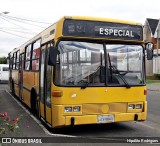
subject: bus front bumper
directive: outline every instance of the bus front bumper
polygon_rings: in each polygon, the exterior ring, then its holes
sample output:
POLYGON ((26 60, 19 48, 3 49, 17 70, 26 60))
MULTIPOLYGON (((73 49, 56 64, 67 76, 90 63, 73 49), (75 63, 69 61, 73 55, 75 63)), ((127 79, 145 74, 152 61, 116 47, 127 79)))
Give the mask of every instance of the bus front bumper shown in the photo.
POLYGON ((72 126, 77 125, 94 124, 99 124, 112 123, 117 122, 134 121, 142 121, 146 120, 146 116, 147 116, 145 112, 140 112, 142 113, 121 113, 111 114, 95 115, 84 115, 68 116, 64 116, 57 118, 54 122, 52 126, 55 127, 59 127, 72 126))
POLYGON ((60 105, 61 106, 54 106, 53 111, 54 114, 52 114, 52 127, 61 127, 78 125, 91 124, 101 124, 119 122, 136 121, 142 121, 146 120, 147 116, 147 101, 145 101, 142 109, 135 109, 129 110, 126 112, 119 112, 101 113, 96 113, 84 114, 84 110, 83 112, 74 112, 68 113, 64 112, 64 107, 60 105))
POLYGON ((96 124, 111 123, 116 122, 133 121, 142 121, 146 120, 146 114, 142 112, 143 113, 125 113, 115 114, 99 115, 93 115, 77 116, 66 116, 65 119, 65 126, 74 125, 92 124, 96 124))

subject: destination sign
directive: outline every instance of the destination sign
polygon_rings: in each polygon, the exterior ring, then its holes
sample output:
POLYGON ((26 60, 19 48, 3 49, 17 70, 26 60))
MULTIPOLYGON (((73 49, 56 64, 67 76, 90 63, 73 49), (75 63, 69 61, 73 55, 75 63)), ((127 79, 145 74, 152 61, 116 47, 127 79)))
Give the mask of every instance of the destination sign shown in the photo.
POLYGON ((133 31, 132 30, 130 31, 131 30, 126 30, 122 29, 118 30, 117 28, 113 29, 114 28, 106 28, 100 27, 98 31, 99 31, 99 35, 113 36, 111 35, 116 36, 122 37, 121 36, 125 37, 129 37, 134 38, 133 31))
POLYGON ((69 20, 65 20, 64 24, 63 33, 64 36, 75 36, 84 37, 103 38, 113 39, 132 40, 137 40, 142 41, 143 39, 143 35, 142 26, 137 25, 133 25, 117 23, 93 21, 81 20, 75 20, 67 19, 69 20))

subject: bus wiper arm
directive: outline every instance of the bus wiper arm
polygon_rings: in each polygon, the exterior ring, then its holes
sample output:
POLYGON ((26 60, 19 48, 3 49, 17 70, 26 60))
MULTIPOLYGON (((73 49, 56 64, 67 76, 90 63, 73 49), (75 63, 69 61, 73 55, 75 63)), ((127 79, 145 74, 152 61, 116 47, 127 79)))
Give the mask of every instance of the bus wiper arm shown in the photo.
POLYGON ((89 82, 85 80, 81 80, 80 82, 82 83, 81 89, 85 89, 87 86, 88 88, 89 82))
POLYGON ((131 87, 126 80, 121 74, 118 74, 118 75, 122 80, 125 84, 126 86, 126 88, 130 88, 131 87))
POLYGON ((130 88, 131 87, 126 80, 123 75, 120 74, 120 73, 115 66, 112 66, 112 68, 115 72, 122 80, 126 86, 126 88, 130 88))

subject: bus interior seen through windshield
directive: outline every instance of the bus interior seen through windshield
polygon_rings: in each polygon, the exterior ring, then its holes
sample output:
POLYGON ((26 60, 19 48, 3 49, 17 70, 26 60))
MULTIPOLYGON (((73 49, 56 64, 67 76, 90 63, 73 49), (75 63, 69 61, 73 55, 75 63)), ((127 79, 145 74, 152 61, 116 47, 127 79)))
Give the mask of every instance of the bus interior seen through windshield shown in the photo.
POLYGON ((128 88, 132 86, 144 85, 144 74, 143 76, 144 68, 143 48, 141 45, 125 44, 112 44, 98 43, 79 41, 60 41, 58 45, 58 49, 60 53, 58 59, 56 66, 55 76, 54 83, 60 86, 73 86, 82 87, 85 85, 86 87, 91 86, 119 86, 124 86, 128 88))

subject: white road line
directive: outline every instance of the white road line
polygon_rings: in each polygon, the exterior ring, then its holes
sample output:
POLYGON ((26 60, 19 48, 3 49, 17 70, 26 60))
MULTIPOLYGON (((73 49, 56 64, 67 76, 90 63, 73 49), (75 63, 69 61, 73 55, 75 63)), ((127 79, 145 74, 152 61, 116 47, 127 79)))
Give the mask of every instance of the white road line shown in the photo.
POLYGON ((51 133, 43 126, 39 120, 36 120, 38 119, 34 117, 29 110, 24 107, 19 101, 15 99, 15 97, 10 94, 7 90, 5 90, 17 103, 27 114, 29 114, 32 119, 40 126, 45 133, 46 134, 51 136, 60 137, 81 137, 79 136, 67 135, 59 134, 55 134, 51 133))

